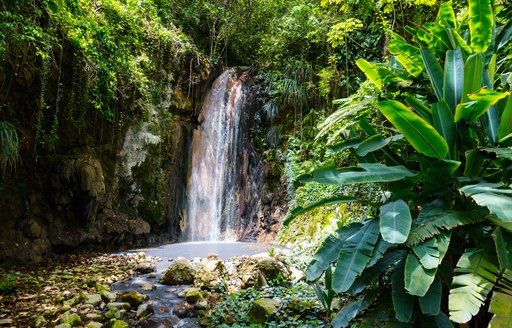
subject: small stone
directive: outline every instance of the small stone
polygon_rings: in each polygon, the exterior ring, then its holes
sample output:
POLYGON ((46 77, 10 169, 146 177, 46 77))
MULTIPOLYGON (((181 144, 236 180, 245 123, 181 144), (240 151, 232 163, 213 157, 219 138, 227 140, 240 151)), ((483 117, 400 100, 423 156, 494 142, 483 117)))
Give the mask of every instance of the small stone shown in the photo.
POLYGON ((146 317, 154 312, 152 306, 148 304, 140 304, 138 308, 136 314, 138 318, 146 317))
POLYGON ((147 274, 146 278, 148 279, 152 279, 156 278, 156 274, 154 273, 151 273, 147 274))
POLYGON ((72 292, 69 291, 69 290, 65 290, 67 291, 62 292, 61 296, 65 299, 67 300, 71 298, 73 296, 72 292))
POLYGON ((203 298, 201 293, 199 289, 195 288, 191 288, 187 290, 186 290, 184 294, 186 300, 190 303, 195 303, 203 298))
POLYGON ((117 308, 118 309, 127 309, 127 311, 131 307, 129 303, 125 302, 112 302, 107 304, 107 309, 117 308))
POLYGON ((69 324, 73 327, 78 326, 82 324, 82 320, 78 314, 69 312, 67 312, 63 314, 60 320, 60 323, 65 323, 69 324))
POLYGON ((129 327, 128 323, 125 322, 120 320, 113 320, 112 322, 111 320, 108 326, 108 327, 113 328, 127 328, 129 327))
POLYGON ((83 304, 80 306, 80 310, 83 311, 94 309, 95 306, 91 304, 83 304))
POLYGON ((11 319, 0 319, 0 326, 9 326, 13 324, 13 320, 11 319))
POLYGON ((105 301, 106 302, 114 302, 117 298, 117 294, 113 292, 111 292, 107 290, 104 290, 100 292, 100 294, 105 301))
POLYGON ((71 306, 67 304, 66 304, 62 306, 60 310, 62 311, 60 312, 66 312, 70 310, 71 308, 71 306))
POLYGON ((72 326, 71 325, 67 323, 62 323, 64 324, 60 324, 54 327, 55 328, 72 328, 72 326))
POLYGON ((108 319, 112 319, 116 317, 116 315, 120 310, 116 308, 113 308, 109 310, 105 313, 105 317, 108 319))
POLYGON ((208 306, 208 304, 206 300, 202 300, 204 301, 197 302, 194 307, 197 310, 206 310, 208 306))
POLYGON ((129 291, 131 292, 127 292, 120 295, 121 300, 128 303, 132 306, 137 306, 143 303, 145 296, 136 291, 129 291))
POLYGON ((144 259, 146 258, 146 254, 143 252, 139 252, 137 256, 138 259, 144 259))
POLYGON ((86 328, 102 328, 103 326, 103 324, 99 322, 92 321, 90 322, 86 325, 86 328))
POLYGON ((99 294, 86 294, 85 297, 85 302, 86 304, 90 304, 94 306, 98 306, 102 301, 102 296, 99 294))
POLYGON ((38 319, 37 317, 34 323, 34 326, 37 328, 46 326, 48 322, 43 316, 39 316, 38 319))
POLYGON ((190 310, 190 308, 188 304, 184 303, 178 303, 173 306, 173 312, 177 317, 181 318, 185 318, 188 314, 190 310))
POLYGON ((220 258, 218 254, 214 253, 208 253, 207 256, 208 259, 211 259, 220 260, 220 258))
POLYGON ((97 313, 89 313, 85 315, 85 316, 88 321, 102 321, 102 315, 97 313))
POLYGON ((146 282, 139 285, 141 286, 141 290, 146 291, 151 291, 156 289, 157 287, 154 285, 146 282))

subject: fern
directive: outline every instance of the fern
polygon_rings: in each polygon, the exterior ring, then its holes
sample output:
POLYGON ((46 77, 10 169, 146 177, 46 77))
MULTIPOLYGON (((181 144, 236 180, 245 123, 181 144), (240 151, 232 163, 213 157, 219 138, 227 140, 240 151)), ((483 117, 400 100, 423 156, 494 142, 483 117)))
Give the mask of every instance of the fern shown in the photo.
POLYGON ((19 152, 19 141, 17 132, 15 127, 10 123, 3 120, 0 124, 0 166, 5 174, 6 167, 15 168, 20 159, 19 152))

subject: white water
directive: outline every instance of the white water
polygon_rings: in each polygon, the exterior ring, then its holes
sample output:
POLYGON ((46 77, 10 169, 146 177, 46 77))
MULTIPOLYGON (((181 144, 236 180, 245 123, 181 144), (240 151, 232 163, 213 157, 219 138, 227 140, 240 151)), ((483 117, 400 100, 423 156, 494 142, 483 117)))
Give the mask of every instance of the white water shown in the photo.
POLYGON ((236 187, 241 158, 241 146, 239 141, 241 109, 243 102, 242 82, 237 79, 232 71, 227 71, 216 80, 206 98, 199 118, 200 126, 193 133, 192 166, 188 186, 186 220, 186 241, 206 241, 233 240, 237 238, 233 228, 237 199, 236 187))

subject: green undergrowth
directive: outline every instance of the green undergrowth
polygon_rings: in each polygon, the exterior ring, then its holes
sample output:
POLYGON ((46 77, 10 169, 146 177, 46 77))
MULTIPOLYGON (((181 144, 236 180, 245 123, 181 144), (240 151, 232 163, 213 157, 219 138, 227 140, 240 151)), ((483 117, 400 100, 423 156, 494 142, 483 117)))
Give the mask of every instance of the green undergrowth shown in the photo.
POLYGON ((325 315, 320 304, 316 299, 314 292, 310 286, 302 282, 296 283, 292 286, 284 284, 284 285, 274 282, 259 289, 249 288, 223 297, 219 301, 208 314, 208 327, 322 327, 329 327, 323 320, 325 315), (279 302, 279 308, 275 315, 270 317, 265 323, 255 323, 251 322, 250 311, 253 303, 259 298, 269 298, 279 302))

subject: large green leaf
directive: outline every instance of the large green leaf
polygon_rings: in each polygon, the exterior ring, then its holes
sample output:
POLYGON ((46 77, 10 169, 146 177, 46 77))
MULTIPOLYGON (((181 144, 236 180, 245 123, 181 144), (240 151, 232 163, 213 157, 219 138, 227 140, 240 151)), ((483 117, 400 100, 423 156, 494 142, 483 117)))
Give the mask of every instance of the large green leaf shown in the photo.
POLYGON ((343 203, 348 203, 353 202, 358 200, 357 198, 349 196, 335 196, 329 198, 323 199, 319 201, 309 204, 305 207, 299 206, 295 208, 290 211, 290 215, 284 220, 283 225, 288 225, 298 216, 319 207, 338 204, 343 203))
POLYGON ((412 222, 411 214, 408 205, 402 200, 389 202, 380 207, 380 218, 379 222, 381 235, 384 240, 390 243, 397 244, 403 243, 407 240, 410 230, 412 222))
POLYGON ((423 70, 422 59, 418 48, 415 47, 406 42, 406 40, 396 34, 391 32, 392 38, 389 42, 388 47, 389 53, 396 55, 397 60, 412 76, 417 77, 423 70))
POLYGON ((491 43, 494 19, 491 4, 491 0, 469 0, 469 26, 471 38, 471 46, 475 52, 484 53, 488 48, 491 43))
POLYGON ((379 295, 378 290, 372 290, 359 297, 359 299, 348 304, 343 307, 338 313, 332 322, 332 326, 335 328, 342 328, 350 326, 350 321, 356 317, 359 313, 367 309, 371 305, 372 305, 379 295))
MULTIPOLYGON (((485 131, 488 137, 491 144, 495 145, 498 141, 499 117, 498 111, 496 107, 492 104, 484 114, 483 119, 485 127, 485 131)), ((491 75, 491 69, 484 69, 483 76, 483 85, 492 90, 493 88, 493 81, 491 75)))
POLYGON ((415 221, 410 233, 407 243, 410 245, 415 245, 424 240, 436 235, 438 235, 444 231, 450 230, 456 227, 485 220, 485 213, 481 213, 477 211, 458 211, 435 206, 431 206, 424 209, 415 221))
POLYGON ((382 80, 379 74, 377 67, 373 64, 369 62, 364 59, 361 58, 356 61, 356 64, 366 76, 379 90, 382 89, 383 85, 382 80))
POLYGON ((508 328, 512 327, 512 313, 511 309, 512 299, 512 295, 504 293, 498 292, 494 292, 489 308, 489 312, 493 313, 494 315, 489 324, 488 328, 508 328))
POLYGON ((466 159, 464 170, 464 176, 471 177, 480 177, 481 172, 482 168, 485 163, 485 159, 479 149, 472 149, 467 151, 466 151, 465 155, 466 159))
MULTIPOLYGON (((381 258, 371 267, 369 262, 366 269, 362 273, 356 280, 348 291, 351 295, 356 295, 360 293, 376 280, 384 273, 392 267, 403 261, 405 250, 396 250, 396 249, 387 253, 381 258)), ((403 285, 403 269, 402 271, 402 287, 403 285)), ((374 253, 377 251, 378 244, 375 248, 374 253)))
POLYGON ((512 269, 512 234, 508 231, 504 230, 500 227, 497 227, 492 234, 495 244, 498 261, 501 271, 503 272, 508 269, 512 269))
POLYGON ((405 100, 409 106, 411 106, 416 112, 418 114, 429 124, 432 125, 432 111, 429 107, 425 106, 422 102, 415 98, 411 96, 406 96, 405 100))
POLYGON ((484 182, 479 182, 481 183, 468 185, 460 188, 460 191, 469 196, 476 195, 474 194, 489 192, 493 193, 506 194, 512 194, 512 188, 500 182, 496 183, 484 182))
POLYGON ((427 156, 443 159, 448 154, 448 146, 446 142, 433 127, 426 122, 400 102, 390 100, 378 102, 377 106, 382 113, 405 137, 414 148, 419 152, 427 156))
POLYGON ((512 20, 509 20, 506 26, 505 25, 499 34, 496 39, 497 46, 496 49, 497 51, 501 49, 504 46, 511 40, 512 40, 512 20))
POLYGON ((451 235, 448 231, 439 235, 429 239, 412 247, 413 252, 415 253, 423 267, 426 269, 434 269, 438 267, 441 263, 448 249, 449 243, 450 243, 451 235))
POLYGON ((334 274, 333 285, 333 289, 337 292, 346 292, 351 286, 355 280, 362 272, 370 260, 379 235, 379 230, 378 221, 374 219, 366 222, 362 228, 355 234, 346 240, 340 251, 334 274))
POLYGON ((512 303, 512 271, 506 269, 502 276, 498 286, 494 292, 490 303, 489 312, 493 313, 494 315, 489 325, 489 328, 508 328, 512 327, 512 311, 510 311, 510 306, 512 303))
POLYGON ((360 163, 358 167, 339 169, 333 166, 328 166, 320 168, 308 174, 303 175, 299 177, 299 181, 304 182, 314 181, 326 184, 350 184, 359 183, 382 182, 387 182, 400 180, 406 177, 411 177, 416 175, 402 166, 388 166, 376 163, 360 163))
POLYGON ((449 147, 450 151, 450 158, 456 158, 455 152, 456 148, 456 127, 454 121, 453 115, 448 105, 445 101, 441 101, 432 105, 432 110, 433 126, 445 140, 449 147))
POLYGON ((439 313, 438 315, 434 316, 429 316, 425 318, 426 319, 421 321, 422 326, 420 327, 425 328, 454 328, 453 324, 451 322, 447 316, 443 313, 439 313))
POLYGON ((476 194, 471 196, 475 201, 478 205, 487 207, 491 213, 495 214, 502 222, 507 223, 512 223, 512 198, 503 194, 487 193, 488 192, 476 194))
POLYGON ((457 122, 463 119, 468 122, 473 123, 489 109, 489 108, 508 95, 508 93, 500 92, 488 89, 484 87, 474 93, 469 95, 470 102, 463 103, 457 106, 455 116, 455 121, 457 122))
POLYGON ((439 9, 438 11, 437 20, 443 22, 447 28, 455 28, 457 24, 455 13, 453 9, 451 1, 446 1, 441 4, 439 9))
POLYGON ((458 105, 461 99, 462 95, 464 79, 464 65, 460 48, 456 48, 458 49, 447 51, 446 55, 444 71, 444 89, 443 98, 446 102, 453 113, 455 113, 456 106, 458 105))
POLYGON ((509 95, 504 109, 501 118, 498 130, 498 138, 501 139, 505 137, 509 134, 512 133, 512 95, 509 95))
POLYGON ((464 82, 462 98, 462 102, 469 102, 469 95, 477 91, 482 87, 483 71, 483 59, 481 53, 477 53, 469 56, 466 61, 464 67, 464 82))
POLYGON ((421 264, 417 256, 413 253, 409 253, 406 260, 405 269, 405 288, 409 294, 422 297, 426 294, 434 280, 437 270, 438 269, 425 269, 421 264))
POLYGON ((431 285, 425 296, 419 298, 419 302, 421 310, 423 314, 435 316, 439 314, 440 310, 442 294, 442 285, 438 277, 431 285))
POLYGON ((371 258, 366 267, 370 267, 374 265, 383 257, 387 250, 393 246, 393 244, 391 244, 381 238, 379 238, 375 247, 371 258))
POLYGON ((376 134, 360 143, 356 149, 356 154, 362 157, 366 156, 369 153, 383 148, 392 142, 400 139, 404 136, 400 135, 394 136, 393 137, 383 138, 381 134, 376 134))
POLYGON ((444 93, 443 88, 443 78, 444 74, 442 68, 434 54, 430 49, 426 48, 421 48, 420 51, 428 75, 433 87, 435 94, 440 102, 443 98, 444 93))
POLYGON ((336 230, 337 236, 333 235, 329 235, 314 255, 306 271, 306 279, 309 281, 314 281, 319 278, 322 274, 337 258, 347 239, 358 233, 363 225, 359 223, 353 223, 336 230))
POLYGON ((405 289, 404 278, 404 269, 402 264, 395 272, 392 276, 392 297, 393 305, 397 319, 402 322, 410 322, 414 311, 414 297, 410 294, 406 293, 405 289))
POLYGON ((465 323, 478 313, 481 306, 496 283, 499 273, 499 269, 494 262, 494 258, 491 255, 480 249, 468 249, 458 261, 449 297, 449 305, 450 319, 455 322, 460 323, 465 323))

